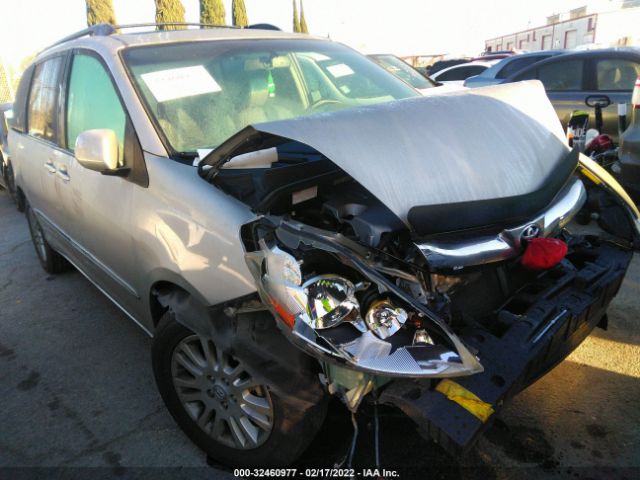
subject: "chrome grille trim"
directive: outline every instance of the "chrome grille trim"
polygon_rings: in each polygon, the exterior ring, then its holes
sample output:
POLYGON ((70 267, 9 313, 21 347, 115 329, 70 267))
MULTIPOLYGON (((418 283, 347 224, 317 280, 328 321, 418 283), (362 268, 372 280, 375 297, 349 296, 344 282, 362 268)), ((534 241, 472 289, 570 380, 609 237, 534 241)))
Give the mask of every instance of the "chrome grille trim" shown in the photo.
POLYGON ((532 226, 538 227, 542 238, 557 234, 580 210, 586 201, 587 195, 583 182, 578 177, 573 177, 571 181, 562 189, 546 211, 535 218, 512 229, 506 229, 495 235, 459 240, 435 240, 417 243, 416 246, 424 257, 431 268, 440 269, 445 268, 456 269, 496 262, 517 256, 522 251, 522 239, 524 231, 531 231, 532 226))

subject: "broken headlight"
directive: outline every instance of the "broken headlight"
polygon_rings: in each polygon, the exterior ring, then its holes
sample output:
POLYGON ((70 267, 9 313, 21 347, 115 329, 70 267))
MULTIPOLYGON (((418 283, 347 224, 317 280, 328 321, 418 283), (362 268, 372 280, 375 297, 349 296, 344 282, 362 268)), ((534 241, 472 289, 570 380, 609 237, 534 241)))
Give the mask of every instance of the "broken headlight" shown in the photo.
MULTIPOLYGON (((354 369, 383 376, 450 377, 480 372, 483 368, 452 331, 439 320, 431 320, 421 311, 419 306, 409 300, 405 307, 393 297, 403 298, 394 285, 385 283, 375 272, 360 268, 362 283, 356 283, 339 274, 315 275, 303 281, 304 276, 298 259, 278 246, 272 237, 270 246, 262 237, 258 242, 260 249, 246 254, 246 259, 262 300, 282 322, 288 338, 321 360, 344 363, 354 369), (355 294, 364 284, 378 290, 379 296, 361 305, 355 294), (420 317, 420 323, 438 333, 437 337, 445 339, 442 343, 436 343, 426 330, 415 331, 415 326, 407 321, 413 316, 420 317)), ((315 248, 322 250, 318 242, 311 242, 315 248)), ((298 251, 301 258, 305 255, 298 251)), ((287 248, 293 248, 285 242, 287 248)))
POLYGON ((407 320, 408 316, 407 312, 403 309, 394 305, 390 300, 386 299, 373 301, 366 314, 365 318, 367 326, 381 339, 385 339, 391 336, 397 332, 407 320))
POLYGON ((315 329, 324 329, 333 327, 344 321, 351 322, 359 331, 366 332, 367 328, 360 316, 360 308, 355 296, 355 287, 352 282, 345 278, 335 275, 319 275, 311 278, 304 283, 302 287, 307 297, 306 310, 309 326, 315 329))

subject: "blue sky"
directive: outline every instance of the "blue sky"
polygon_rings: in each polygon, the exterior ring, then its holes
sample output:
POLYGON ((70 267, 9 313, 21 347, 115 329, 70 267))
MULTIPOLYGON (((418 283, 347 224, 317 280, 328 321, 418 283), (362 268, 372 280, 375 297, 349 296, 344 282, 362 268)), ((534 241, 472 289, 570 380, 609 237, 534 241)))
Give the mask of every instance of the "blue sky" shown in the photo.
MULTIPOLYGON (((402 55, 438 53, 480 53, 485 39, 543 23, 546 16, 595 1, 602 4, 604 0, 539 0, 524 2, 519 0, 304 0, 305 13, 311 33, 338 40, 367 53, 390 52, 402 55)), ((86 26, 85 0, 0 0, 3 22, 0 32, 0 57, 10 65, 18 65, 22 58, 39 50, 56 40, 86 26)), ((245 0, 250 23, 269 22, 287 30, 291 30, 292 0, 245 0)), ((154 0, 113 0, 118 23, 150 22, 154 20, 154 0)), ((198 21, 198 0, 183 0, 187 21, 198 21)), ((231 0, 224 0, 229 22, 231 13, 231 0)))

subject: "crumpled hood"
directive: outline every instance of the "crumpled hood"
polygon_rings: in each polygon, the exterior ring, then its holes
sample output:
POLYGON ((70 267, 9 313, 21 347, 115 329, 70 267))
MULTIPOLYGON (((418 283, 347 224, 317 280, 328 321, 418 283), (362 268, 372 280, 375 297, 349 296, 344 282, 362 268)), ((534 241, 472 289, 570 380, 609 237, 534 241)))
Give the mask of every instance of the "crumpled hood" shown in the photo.
POLYGON ((404 100, 280 121, 251 125, 255 130, 301 142, 323 154, 359 182, 406 223, 410 207, 465 202, 522 195, 538 190, 569 151, 560 122, 539 81, 528 81, 404 100))

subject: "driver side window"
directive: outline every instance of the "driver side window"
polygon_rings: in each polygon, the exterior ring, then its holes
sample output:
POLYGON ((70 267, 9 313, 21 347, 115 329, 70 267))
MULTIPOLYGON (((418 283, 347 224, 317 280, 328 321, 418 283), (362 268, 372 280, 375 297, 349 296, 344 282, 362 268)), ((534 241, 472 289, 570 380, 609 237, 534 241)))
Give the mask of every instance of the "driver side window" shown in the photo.
POLYGON ((538 70, 538 77, 545 87, 546 91, 577 91, 582 89, 583 67, 583 60, 567 60, 550 63, 542 66, 538 70))
POLYGON ((76 54, 74 57, 69 80, 66 117, 66 137, 67 148, 74 152, 76 140, 79 134, 86 130, 93 129, 112 129, 116 134, 118 145, 119 164, 124 166, 124 145, 126 122, 126 115, 111 79, 103 66, 95 57, 84 54, 76 54))

